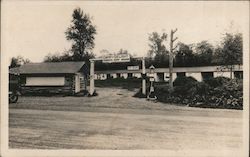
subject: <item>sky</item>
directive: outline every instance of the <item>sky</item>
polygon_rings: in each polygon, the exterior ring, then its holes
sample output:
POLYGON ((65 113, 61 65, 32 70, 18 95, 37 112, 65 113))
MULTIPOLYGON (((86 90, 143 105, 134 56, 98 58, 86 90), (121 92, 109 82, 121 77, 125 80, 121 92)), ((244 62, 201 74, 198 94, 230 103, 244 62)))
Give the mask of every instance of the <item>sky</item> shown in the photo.
MULTIPOLYGON (((12 1, 3 0, 1 6, 1 55, 8 59, 20 55, 31 60, 33 62, 42 62, 45 56, 49 53, 59 53, 64 51, 70 49, 72 43, 66 40, 64 32, 70 26, 73 10, 78 7, 91 16, 93 24, 97 27, 97 34, 95 38, 95 47, 93 50, 94 54, 99 55, 101 50, 105 49, 111 52, 117 52, 120 48, 128 50, 128 52, 137 56, 146 56, 149 49, 148 42, 148 37, 150 33, 155 32, 163 33, 164 32, 169 34, 172 29, 179 28, 175 35, 178 39, 177 42, 182 42, 189 44, 200 42, 203 40, 207 40, 214 45, 218 45, 225 32, 234 33, 243 33, 247 31, 249 26, 248 20, 249 10, 247 1, 234 2, 214 1, 181 1, 177 2, 171 1, 159 1, 155 2, 151 1, 91 1, 12 1)), ((165 44, 169 48, 169 39, 165 44)))

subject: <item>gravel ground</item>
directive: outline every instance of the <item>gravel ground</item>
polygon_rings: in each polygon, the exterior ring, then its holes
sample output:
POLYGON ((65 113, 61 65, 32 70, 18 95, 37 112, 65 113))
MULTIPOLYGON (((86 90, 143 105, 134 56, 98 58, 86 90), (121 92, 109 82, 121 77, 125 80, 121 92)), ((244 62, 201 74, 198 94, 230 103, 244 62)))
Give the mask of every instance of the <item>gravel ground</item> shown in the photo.
POLYGON ((179 150, 187 150, 191 149, 198 150, 221 150, 225 151, 230 150, 240 151, 242 148, 242 110, 211 109, 193 108, 190 107, 151 102, 146 100, 132 97, 135 91, 130 91, 123 89, 97 88, 99 95, 95 97, 22 97, 21 96, 17 104, 10 104, 9 121, 10 130, 9 131, 9 144, 10 148, 26 148, 31 149, 35 148, 44 149, 124 149, 156 149, 179 150))

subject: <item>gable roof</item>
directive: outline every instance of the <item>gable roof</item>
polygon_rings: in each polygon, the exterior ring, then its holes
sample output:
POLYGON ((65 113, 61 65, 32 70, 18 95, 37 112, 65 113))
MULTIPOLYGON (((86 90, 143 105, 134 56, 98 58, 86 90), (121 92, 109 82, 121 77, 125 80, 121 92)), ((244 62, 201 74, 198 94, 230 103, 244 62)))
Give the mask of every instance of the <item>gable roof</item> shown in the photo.
MULTIPOLYGON (((71 74, 79 72, 85 63, 86 62, 46 62, 44 63, 28 63, 23 65, 18 68, 19 73, 22 74, 54 74, 52 73, 61 74, 71 74)), ((14 71, 18 71, 15 69, 10 69, 10 72, 14 70, 14 71)))

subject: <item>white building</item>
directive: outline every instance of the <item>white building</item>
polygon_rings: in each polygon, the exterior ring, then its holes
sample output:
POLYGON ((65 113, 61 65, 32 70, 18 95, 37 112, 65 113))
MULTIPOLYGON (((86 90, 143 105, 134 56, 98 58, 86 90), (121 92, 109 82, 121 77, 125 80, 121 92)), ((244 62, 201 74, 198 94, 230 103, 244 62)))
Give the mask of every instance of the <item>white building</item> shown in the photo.
MULTIPOLYGON (((173 70, 173 80, 177 78, 179 76, 190 76, 194 78, 199 81, 201 81, 207 78, 212 77, 224 76, 225 77, 230 77, 230 69, 226 68, 222 66, 204 66, 200 67, 174 67, 173 70)), ((110 70, 108 71, 96 71, 95 74, 95 79, 100 80, 104 80, 110 78, 117 78, 122 77, 126 79, 127 78, 132 77, 141 78, 141 76, 142 70, 110 70)), ((169 79, 169 68, 157 68, 153 71, 155 72, 154 77, 156 81, 157 82, 161 82, 170 80, 169 79)), ((243 72, 242 65, 235 65, 233 68, 232 78, 243 78, 243 72)), ((149 73, 149 69, 146 69, 146 74, 148 77, 149 73)))

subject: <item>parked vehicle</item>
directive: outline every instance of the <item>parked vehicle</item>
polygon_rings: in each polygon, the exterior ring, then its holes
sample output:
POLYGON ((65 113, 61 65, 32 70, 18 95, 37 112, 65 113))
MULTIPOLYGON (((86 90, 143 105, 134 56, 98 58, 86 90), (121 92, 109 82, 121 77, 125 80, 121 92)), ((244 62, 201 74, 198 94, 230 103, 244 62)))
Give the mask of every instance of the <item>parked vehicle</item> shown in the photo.
POLYGON ((19 79, 18 75, 10 74, 9 75, 9 103, 16 103, 18 101, 18 97, 20 94, 20 88, 19 79))

